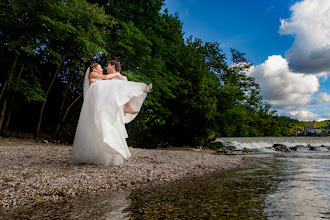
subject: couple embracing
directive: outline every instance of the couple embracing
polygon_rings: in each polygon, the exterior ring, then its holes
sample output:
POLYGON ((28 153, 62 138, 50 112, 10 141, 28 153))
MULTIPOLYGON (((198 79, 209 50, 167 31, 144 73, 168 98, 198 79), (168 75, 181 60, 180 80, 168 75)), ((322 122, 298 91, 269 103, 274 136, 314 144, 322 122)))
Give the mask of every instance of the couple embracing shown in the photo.
POLYGON ((106 65, 107 75, 103 75, 103 71, 102 66, 96 63, 91 65, 87 70, 84 79, 84 100, 77 127, 70 159, 68 163, 75 164, 80 164, 84 163, 108 166, 109 165, 117 166, 122 164, 124 159, 128 159, 131 155, 126 142, 128 135, 126 131, 125 125, 133 120, 137 115, 147 95, 151 90, 152 84, 147 85, 143 83, 128 81, 126 77, 120 74, 121 68, 119 62, 112 60, 106 65))

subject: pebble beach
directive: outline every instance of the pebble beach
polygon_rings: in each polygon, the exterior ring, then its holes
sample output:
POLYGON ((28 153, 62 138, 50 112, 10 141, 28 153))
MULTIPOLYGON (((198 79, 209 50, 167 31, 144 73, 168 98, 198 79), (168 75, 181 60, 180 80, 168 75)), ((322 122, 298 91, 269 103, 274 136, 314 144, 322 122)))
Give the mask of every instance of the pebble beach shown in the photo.
POLYGON ((215 155, 213 151, 209 150, 187 149, 146 149, 130 148, 132 156, 120 166, 112 166, 106 167, 86 164, 80 165, 71 165, 67 163, 70 156, 72 145, 49 143, 46 141, 37 142, 32 139, 28 139, 6 138, 0 137, 0 198, 2 209, 8 209, 25 206, 30 207, 38 203, 62 201, 69 200, 77 196, 89 195, 102 192, 123 190, 138 187, 142 187, 149 184, 159 184, 183 178, 198 176, 212 172, 236 168, 248 164, 251 160, 240 156, 215 155))

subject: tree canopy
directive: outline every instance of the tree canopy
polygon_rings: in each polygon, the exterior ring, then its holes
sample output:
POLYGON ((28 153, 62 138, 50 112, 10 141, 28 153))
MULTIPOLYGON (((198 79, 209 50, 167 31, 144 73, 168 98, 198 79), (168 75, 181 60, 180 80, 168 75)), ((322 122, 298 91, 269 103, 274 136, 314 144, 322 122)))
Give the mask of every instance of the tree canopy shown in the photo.
POLYGON ((245 74, 252 64, 245 59, 245 54, 233 49, 230 65, 221 48, 221 42, 205 42, 192 36, 185 38, 178 14, 171 15, 164 6, 164 0, 126 1, 104 0, 58 0, 22 1, 5 0, 0 2, 0 34, 1 46, 0 53, 3 72, 0 77, 0 130, 8 131, 34 132, 37 139, 41 133, 46 133, 50 138, 70 143, 73 139, 82 103, 82 78, 87 67, 94 62, 104 65, 110 60, 116 59, 122 64, 123 72, 129 80, 153 83, 153 92, 149 94, 138 117, 128 125, 129 144, 142 147, 197 145, 201 145, 211 136, 269 136, 292 135, 287 126, 289 118, 277 116, 276 111, 271 110, 271 106, 264 102, 260 94, 260 88, 254 79, 245 74))

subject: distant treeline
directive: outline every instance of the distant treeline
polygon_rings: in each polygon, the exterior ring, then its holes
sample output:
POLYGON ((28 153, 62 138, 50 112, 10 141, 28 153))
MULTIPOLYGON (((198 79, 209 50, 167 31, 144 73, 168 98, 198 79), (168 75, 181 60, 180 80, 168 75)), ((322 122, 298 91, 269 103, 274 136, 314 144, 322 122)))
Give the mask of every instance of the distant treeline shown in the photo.
POLYGON ((0 90, 0 127, 3 133, 11 131, 34 132, 37 139, 41 133, 48 133, 51 139, 72 142, 83 101, 82 92, 82 81, 85 70, 92 62, 97 62, 104 66, 110 60, 114 59, 121 62, 124 74, 130 80, 148 83, 152 82, 154 89, 148 96, 138 117, 128 125, 129 143, 134 146, 145 147, 154 147, 162 145, 173 145, 177 146, 202 144, 211 136, 281 136, 291 135, 293 127, 299 121, 284 117, 280 117, 262 99, 259 86, 253 78, 246 76, 245 72, 252 64, 247 61, 242 52, 231 49, 230 66, 218 42, 204 42, 192 37, 184 38, 182 24, 177 14, 172 15, 164 8, 164 0, 145 0, 141 1, 117 0, 40 0, 36 1, 26 0, 15 1, 11 0, 2 0, 0 4, 1 10, 0 19, 1 61, 0 90))

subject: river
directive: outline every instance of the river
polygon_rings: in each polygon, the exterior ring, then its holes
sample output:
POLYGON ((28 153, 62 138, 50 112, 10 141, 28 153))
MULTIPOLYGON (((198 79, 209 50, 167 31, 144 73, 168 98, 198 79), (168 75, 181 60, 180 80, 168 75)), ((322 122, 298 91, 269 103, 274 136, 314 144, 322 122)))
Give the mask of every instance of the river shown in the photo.
POLYGON ((226 146, 234 146, 236 154, 242 154, 240 150, 249 149, 252 153, 243 155, 255 158, 254 162, 248 166, 242 168, 205 175, 201 177, 176 181, 172 183, 160 186, 153 186, 132 191, 129 197, 130 201, 129 205, 125 210, 127 215, 134 219, 330 219, 330 138, 304 137, 293 138, 289 137, 262 137, 258 138, 217 138, 218 142, 222 141, 226 146), (273 149, 272 144, 285 144, 288 148, 300 145, 297 151, 279 152, 273 149))
POLYGON ((223 141, 226 145, 235 147, 237 154, 243 154, 239 149, 249 148, 252 153, 244 154, 244 156, 256 158, 253 162, 247 166, 228 171, 223 171, 209 174, 195 178, 188 178, 161 185, 152 185, 129 191, 115 192, 76 199, 64 204, 59 204, 55 206, 43 206, 22 212, 19 217, 38 218, 38 217, 51 218, 76 219, 305 219, 330 219, 330 152, 328 146, 330 146, 330 138, 223 138, 216 141, 223 141), (295 145, 312 145, 308 147, 300 147, 297 151, 281 152, 275 151, 271 146, 275 143, 281 143, 291 147, 295 145))
POLYGON ((131 202, 127 210, 134 219, 146 219, 150 218, 163 219, 278 219, 330 219, 330 152, 305 152, 303 153, 281 153, 252 155, 258 159, 247 167, 206 175, 202 177, 186 180, 182 180, 166 185, 133 191, 130 196, 131 202))

